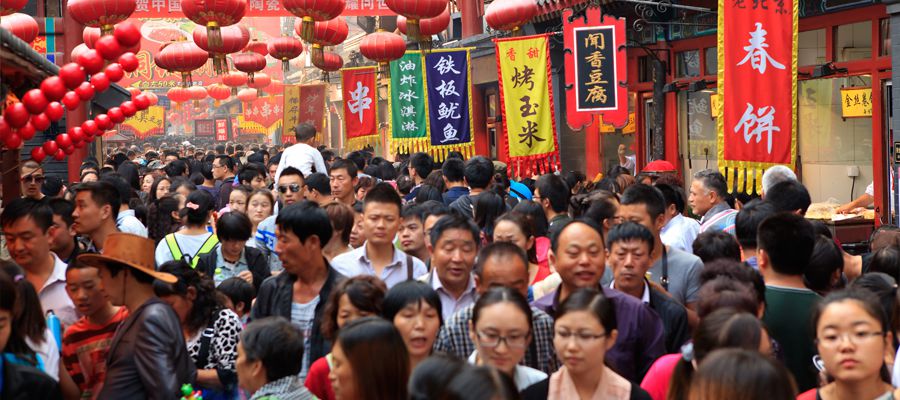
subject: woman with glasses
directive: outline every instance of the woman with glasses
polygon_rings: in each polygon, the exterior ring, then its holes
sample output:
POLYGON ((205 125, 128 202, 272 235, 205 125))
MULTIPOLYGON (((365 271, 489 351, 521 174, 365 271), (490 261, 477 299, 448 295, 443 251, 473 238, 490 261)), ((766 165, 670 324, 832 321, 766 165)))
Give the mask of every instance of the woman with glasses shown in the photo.
POLYGON ((252 224, 251 235, 250 239, 246 243, 248 247, 256 247, 256 240, 254 236, 257 230, 258 224, 273 214, 275 200, 271 192, 265 189, 257 189, 251 193, 247 201, 247 214, 252 224))
POLYGON ((605 365, 605 354, 615 343, 617 338, 616 319, 613 303, 596 289, 580 289, 572 294, 559 306, 554 324, 554 345, 557 355, 564 365, 549 378, 537 383, 523 392, 523 400, 540 399, 559 400, 600 398, 609 400, 650 399, 649 395, 642 389, 616 373, 605 365))
POLYGON ((410 371, 414 370, 419 363, 431 355, 433 346, 440 328, 443 324, 441 300, 438 295, 430 285, 419 281, 404 281, 394 286, 387 292, 383 304, 384 318, 393 323, 401 335, 406 346, 409 356, 410 371))
POLYGON ((831 382, 817 389, 810 390, 797 397, 798 400, 811 400, 816 399, 829 400, 874 399, 883 400, 894 399, 893 389, 890 383, 890 376, 884 358, 893 355, 892 338, 888 318, 876 297, 868 291, 856 289, 850 289, 831 293, 821 302, 813 317, 818 355, 824 368, 823 372, 831 382))
POLYGON ((523 358, 531 340, 532 313, 527 301, 519 292, 507 287, 493 287, 480 297, 473 309, 473 315, 470 324, 469 335, 477 350, 468 358, 471 364, 494 367, 512 378, 518 390, 522 391, 534 384, 547 378, 547 373, 522 365, 518 365, 523 358))

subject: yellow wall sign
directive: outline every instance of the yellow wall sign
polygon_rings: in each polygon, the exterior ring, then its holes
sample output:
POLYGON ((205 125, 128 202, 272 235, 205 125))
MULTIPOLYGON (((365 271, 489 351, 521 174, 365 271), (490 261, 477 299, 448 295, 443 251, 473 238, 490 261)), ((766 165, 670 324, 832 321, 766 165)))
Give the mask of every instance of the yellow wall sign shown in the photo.
POLYGON ((858 88, 851 87, 840 89, 841 97, 841 102, 842 118, 848 118, 871 117, 873 112, 872 92, 872 88, 858 88))
POLYGON ((722 109, 722 99, 721 95, 714 93, 710 95, 710 109, 712 118, 716 118, 721 115, 722 109))
MULTIPOLYGON (((635 133, 635 113, 631 112, 628 116, 628 122, 624 128, 622 128, 621 133, 626 134, 631 134, 635 133)), ((607 124, 603 122, 602 116, 599 117, 600 125, 600 133, 616 133, 616 127, 611 124, 607 124)))

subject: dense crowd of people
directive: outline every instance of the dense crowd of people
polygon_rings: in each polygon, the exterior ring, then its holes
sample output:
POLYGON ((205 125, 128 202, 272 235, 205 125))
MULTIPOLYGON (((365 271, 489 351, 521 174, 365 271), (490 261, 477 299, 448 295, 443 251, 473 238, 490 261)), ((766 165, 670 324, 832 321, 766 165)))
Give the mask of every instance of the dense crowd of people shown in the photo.
POLYGON ((78 181, 66 184, 29 160, 20 167, 22 198, 4 198, 0 221, 6 253, 0 263, 0 397, 7 399, 309 399, 643 399, 888 400, 900 395, 900 367, 895 367, 900 329, 900 228, 885 225, 874 231, 866 254, 847 254, 824 225, 803 218, 811 201, 807 190, 786 167, 773 167, 765 172, 762 197, 730 193, 725 178, 715 170, 700 171, 684 182, 669 163, 657 160, 639 171, 627 159, 594 181, 577 171, 514 179, 500 162, 452 153, 438 163, 427 153, 403 154, 392 162, 365 150, 342 154, 315 145, 315 128, 304 123, 294 129, 298 143, 284 149, 277 146, 154 142, 132 147, 111 147, 105 160, 85 160, 78 181))

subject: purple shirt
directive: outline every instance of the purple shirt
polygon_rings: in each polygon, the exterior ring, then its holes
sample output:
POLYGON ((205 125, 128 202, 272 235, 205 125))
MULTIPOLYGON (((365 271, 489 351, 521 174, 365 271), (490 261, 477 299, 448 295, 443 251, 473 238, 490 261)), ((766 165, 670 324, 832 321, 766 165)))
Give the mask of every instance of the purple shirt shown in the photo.
MULTIPOLYGON (((598 287, 612 302, 615 310, 617 325, 618 335, 615 345, 607 352, 605 357, 614 371, 632 382, 640 382, 642 378, 656 359, 665 354, 664 327, 661 319, 651 308, 638 299, 611 288, 598 287)), ((559 304, 559 287, 552 292, 532 302, 532 306, 542 310, 555 317, 555 311, 559 304)))

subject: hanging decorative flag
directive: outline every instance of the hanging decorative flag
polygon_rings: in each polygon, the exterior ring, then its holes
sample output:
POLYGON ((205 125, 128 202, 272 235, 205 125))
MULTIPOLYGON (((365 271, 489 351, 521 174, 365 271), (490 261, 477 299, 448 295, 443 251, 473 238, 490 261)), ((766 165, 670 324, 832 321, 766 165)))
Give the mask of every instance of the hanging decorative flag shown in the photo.
POLYGON ((370 67, 348 68, 342 69, 342 92, 344 107, 343 117, 348 148, 359 149, 368 144, 374 145, 378 142, 377 119, 377 98, 376 75, 377 67, 370 67))
POLYGON ((296 143, 295 135, 292 129, 300 123, 300 85, 284 85, 284 102, 283 107, 284 113, 283 117, 282 144, 286 145, 296 143))
POLYGON ((278 128, 282 127, 283 121, 283 96, 280 95, 276 96, 269 96, 256 99, 246 105, 241 116, 240 127, 242 133, 261 134, 268 136, 272 135, 278 128))
POLYGON ((797 70, 798 0, 787 0, 770 3, 739 0, 735 1, 719 0, 718 27, 718 92, 722 97, 722 117, 717 119, 718 143, 718 167, 727 178, 729 190, 751 193, 761 191, 763 171, 770 166, 784 164, 793 168, 797 150, 797 70), (786 95, 786 88, 790 88, 790 95, 786 95))
POLYGON ((228 141, 228 133, 227 124, 229 122, 225 119, 215 119, 216 131, 216 141, 228 141))
POLYGON ((316 141, 321 144, 324 138, 324 127, 326 96, 326 84, 316 84, 314 85, 304 85, 300 87, 301 103, 298 119, 300 124, 306 122, 312 124, 316 130, 316 141))
POLYGON ((548 172, 559 167, 559 155, 555 138, 556 132, 551 83, 548 34, 530 36, 495 39, 501 101, 501 110, 509 164, 517 176, 548 172))
POLYGON ((600 114, 604 123, 620 128, 624 127, 628 122, 628 112, 626 82, 625 20, 603 15, 599 7, 590 6, 586 9, 583 17, 572 18, 573 11, 569 9, 564 10, 563 17, 565 47, 573 50, 564 54, 566 71, 575 71, 565 74, 566 84, 567 124, 574 130, 580 130, 593 123, 595 115, 600 114))
POLYGON ((131 131, 136 139, 143 139, 149 136, 156 135, 160 135, 164 134, 165 120, 165 107, 158 106, 151 106, 144 110, 138 112, 121 123, 121 131, 131 131))
POLYGON ((467 158, 474 155, 474 143, 471 129, 473 125, 471 113, 471 92, 470 49, 454 49, 450 50, 433 50, 425 55, 425 76, 426 98, 429 108, 428 118, 431 152, 437 161, 443 160, 450 151, 459 151, 467 158))
POLYGON ((391 149, 398 153, 410 153, 422 151, 426 151, 428 147, 428 123, 425 104, 424 82, 421 52, 408 50, 403 57, 390 63, 390 80, 389 89, 390 93, 388 106, 391 117, 391 149))

